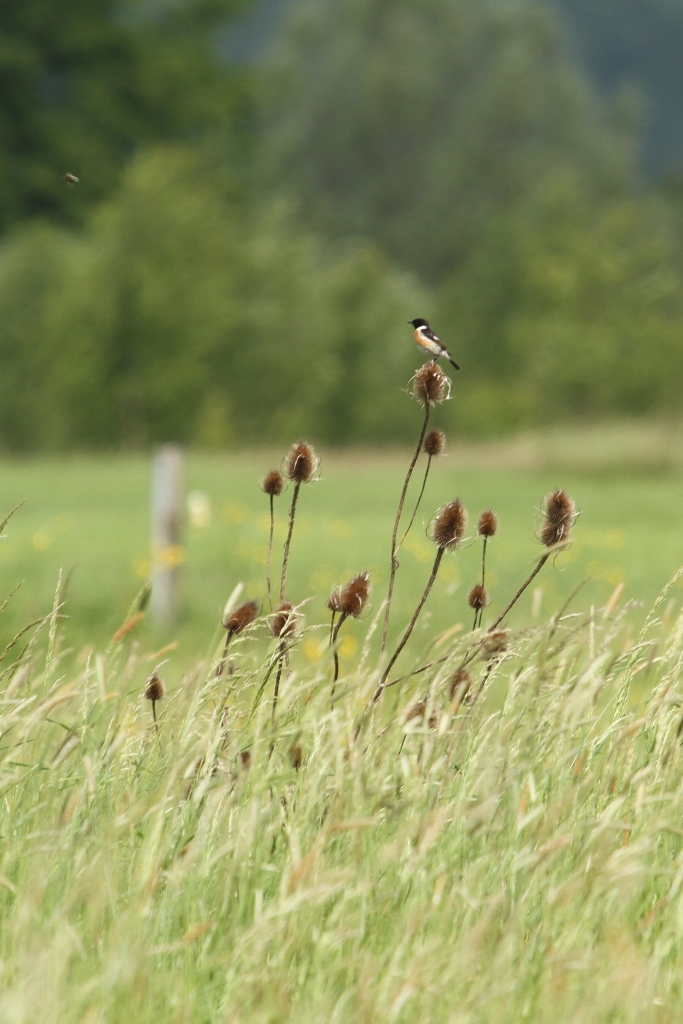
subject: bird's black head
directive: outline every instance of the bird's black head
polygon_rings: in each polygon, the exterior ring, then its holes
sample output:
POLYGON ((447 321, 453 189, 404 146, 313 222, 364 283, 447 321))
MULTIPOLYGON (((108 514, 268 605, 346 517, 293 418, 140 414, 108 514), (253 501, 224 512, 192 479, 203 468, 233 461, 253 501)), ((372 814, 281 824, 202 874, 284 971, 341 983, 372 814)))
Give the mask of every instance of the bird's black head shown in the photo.
POLYGON ((412 324, 416 329, 422 327, 429 327, 428 323, 425 319, 421 318, 416 318, 407 322, 412 324))

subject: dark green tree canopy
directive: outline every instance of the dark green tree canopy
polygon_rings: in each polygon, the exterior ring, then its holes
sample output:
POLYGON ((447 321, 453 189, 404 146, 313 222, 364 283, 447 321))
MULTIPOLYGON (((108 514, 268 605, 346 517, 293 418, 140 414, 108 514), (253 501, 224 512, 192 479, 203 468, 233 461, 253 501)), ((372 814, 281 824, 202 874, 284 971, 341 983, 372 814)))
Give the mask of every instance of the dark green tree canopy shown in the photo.
POLYGON ((134 0, 4 0, 0 6, 0 232, 14 222, 38 215, 74 220, 86 206, 111 190, 121 169, 141 142, 194 137, 229 124, 239 97, 234 75, 220 66, 212 51, 212 33, 240 4, 240 0, 185 0, 156 7, 134 0), (68 187, 61 176, 69 171, 81 178, 78 187, 68 187))
POLYGON ((366 234, 383 244, 392 256, 427 280, 437 281, 459 265, 489 217, 543 188, 560 174, 578 181, 589 202, 626 189, 630 172, 628 141, 602 123, 599 108, 567 55, 549 6, 525 0, 325 0, 296 9, 267 84, 263 101, 264 151, 271 182, 287 185, 312 225, 330 235, 366 234))

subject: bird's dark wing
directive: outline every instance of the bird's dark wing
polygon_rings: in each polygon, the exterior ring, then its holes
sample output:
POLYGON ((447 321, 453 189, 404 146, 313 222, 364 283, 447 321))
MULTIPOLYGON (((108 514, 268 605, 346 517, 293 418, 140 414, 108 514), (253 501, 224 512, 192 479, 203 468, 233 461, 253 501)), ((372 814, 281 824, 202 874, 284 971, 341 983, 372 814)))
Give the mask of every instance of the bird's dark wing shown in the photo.
POLYGON ((443 347, 443 343, 439 337, 431 328, 426 327, 422 329, 423 333, 428 339, 437 343, 443 347))

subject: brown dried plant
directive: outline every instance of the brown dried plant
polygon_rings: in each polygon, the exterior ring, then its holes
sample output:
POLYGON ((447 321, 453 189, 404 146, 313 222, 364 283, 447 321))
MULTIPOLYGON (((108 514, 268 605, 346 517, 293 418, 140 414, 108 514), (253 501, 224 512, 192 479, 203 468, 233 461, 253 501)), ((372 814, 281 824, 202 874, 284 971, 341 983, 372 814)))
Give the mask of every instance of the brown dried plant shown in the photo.
POLYGON ((295 484, 290 510, 288 530, 284 548, 280 590, 280 602, 284 602, 286 587, 289 555, 299 492, 301 485, 311 481, 319 465, 319 461, 313 448, 308 442, 302 441, 293 445, 285 458, 284 466, 285 476, 295 484))
POLYGON ((271 573, 273 538, 274 536, 274 498, 282 494, 285 484, 283 476, 278 470, 271 470, 262 481, 261 488, 269 497, 270 518, 269 541, 268 545, 266 570, 267 576, 267 586, 269 606, 270 611, 272 611, 272 582, 271 573))
POLYGON ((369 572, 365 571, 360 573, 343 586, 334 588, 327 603, 328 608, 332 611, 332 617, 330 631, 330 641, 333 651, 334 669, 332 693, 333 698, 339 674, 339 662, 337 646, 337 641, 340 629, 347 618, 352 617, 357 618, 364 611, 369 595, 371 586, 369 572), (338 613, 340 617, 335 624, 335 618, 338 613))

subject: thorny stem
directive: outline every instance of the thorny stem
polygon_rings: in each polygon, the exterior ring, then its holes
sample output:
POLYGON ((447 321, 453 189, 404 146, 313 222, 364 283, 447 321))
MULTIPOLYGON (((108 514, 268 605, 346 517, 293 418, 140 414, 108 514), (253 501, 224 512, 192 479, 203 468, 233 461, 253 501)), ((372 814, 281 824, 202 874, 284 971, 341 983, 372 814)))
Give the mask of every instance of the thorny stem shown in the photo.
POLYGON ((295 518, 297 501, 301 484, 298 481, 295 486, 290 510, 288 532, 284 547, 282 571, 280 591, 280 601, 284 601, 285 593, 289 554, 295 518))
POLYGON ((234 634, 232 630, 229 630, 227 634, 222 656, 216 671, 216 678, 220 677, 223 673, 226 664, 228 648, 231 640, 234 634))
POLYGON ((404 482, 398 505, 392 534, 391 563, 389 585, 385 611, 381 649, 383 653, 386 645, 391 603, 392 599, 396 572, 398 568, 398 563, 396 558, 398 530, 408 488, 414 469, 421 451, 429 420, 431 408, 429 400, 425 404, 425 415, 421 433, 404 482))
POLYGON ((444 548, 439 548, 436 556, 431 575, 411 620, 399 644, 391 658, 380 680, 377 688, 368 706, 372 706, 378 701, 382 694, 391 669, 402 651, 411 635, 418 618, 433 586, 444 554, 444 548))
POLYGON ((331 694, 333 699, 339 674, 339 658, 336 643, 340 629, 347 617, 348 617, 346 612, 342 612, 340 618, 337 623, 331 638, 331 644, 333 648, 334 668, 333 684, 331 694))
POLYGON ((157 735, 157 738, 159 735, 159 728, 157 720, 156 711, 156 701, 152 700, 152 708, 154 724, 157 735))
POLYGON ((278 699, 280 682, 281 679, 283 660, 285 653, 285 642, 281 640, 278 661, 278 667, 275 684, 272 711, 272 718, 274 719, 276 711, 278 699))
POLYGON ((506 607, 493 624, 488 628, 487 633, 490 633, 498 627, 540 571, 547 561, 551 554, 546 553, 539 559, 538 563, 527 579, 522 585, 506 607))
POLYGON ((269 609, 272 613, 273 608, 272 595, 271 564, 274 533, 274 496, 269 494, 270 510, 270 525, 269 540, 267 556, 267 585, 269 605, 269 609))
POLYGON ((408 526, 397 546, 396 552, 399 551, 412 527, 424 493, 431 465, 432 456, 429 456, 420 492, 408 526))
MULTIPOLYGON (((482 562, 481 583, 482 590, 485 592, 485 580, 486 558, 487 543, 488 539, 485 535, 483 538, 482 562)), ((473 631, 482 622, 484 607, 475 610, 473 627, 473 631)))

